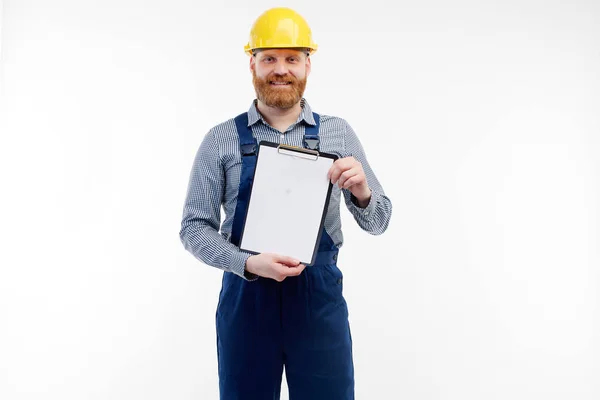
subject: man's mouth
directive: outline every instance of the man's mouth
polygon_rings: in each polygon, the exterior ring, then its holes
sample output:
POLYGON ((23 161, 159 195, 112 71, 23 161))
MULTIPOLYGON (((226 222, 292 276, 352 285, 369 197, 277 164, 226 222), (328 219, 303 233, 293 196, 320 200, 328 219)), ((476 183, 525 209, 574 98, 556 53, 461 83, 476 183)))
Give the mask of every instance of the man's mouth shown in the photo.
POLYGON ((268 82, 272 85, 278 86, 282 86, 291 85, 291 82, 286 82, 270 81, 272 82, 268 82))

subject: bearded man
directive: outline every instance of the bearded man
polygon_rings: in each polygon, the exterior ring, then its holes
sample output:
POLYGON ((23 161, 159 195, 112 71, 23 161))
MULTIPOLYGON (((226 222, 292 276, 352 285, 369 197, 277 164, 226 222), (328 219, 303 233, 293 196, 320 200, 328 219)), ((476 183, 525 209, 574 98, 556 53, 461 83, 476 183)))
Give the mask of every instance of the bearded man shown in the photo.
POLYGON ((343 243, 340 215, 340 201, 342 194, 346 207, 362 230, 374 235, 383 234, 391 219, 392 205, 370 166, 356 133, 343 118, 314 113, 303 96, 311 66, 311 55, 317 50, 309 26, 299 14, 288 8, 273 8, 263 13, 254 23, 245 50, 251 58, 249 64, 256 95, 248 111, 213 127, 205 136, 196 155, 191 173, 180 231, 180 238, 185 248, 203 263, 223 270, 222 285, 216 312, 217 349, 220 398, 224 400, 256 400, 279 399, 284 366, 291 400, 354 400, 354 372, 348 310, 343 294, 343 275, 337 264, 338 253, 343 243), (327 173, 333 187, 315 262, 309 267, 284 254, 263 253, 254 255, 240 250, 239 244, 253 173, 248 160, 256 157, 257 143, 262 140, 334 153, 339 157, 327 173), (221 205, 226 213, 222 226, 220 215, 221 205))

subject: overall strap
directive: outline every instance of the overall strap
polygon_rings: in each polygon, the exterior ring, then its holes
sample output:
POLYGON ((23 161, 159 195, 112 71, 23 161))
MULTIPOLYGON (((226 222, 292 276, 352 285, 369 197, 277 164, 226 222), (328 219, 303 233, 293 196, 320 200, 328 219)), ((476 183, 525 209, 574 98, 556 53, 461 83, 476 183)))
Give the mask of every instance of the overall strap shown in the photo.
POLYGON ((319 138, 320 118, 319 114, 313 112, 313 116, 316 123, 315 125, 306 125, 305 127, 304 142, 303 140, 304 147, 310 149, 315 150, 319 150, 319 138))
POLYGON ((239 115, 234 119, 238 135, 242 162, 237 203, 232 228, 231 243, 237 246, 240 246, 241 234, 245 221, 254 174, 257 158, 258 144, 252 133, 251 127, 248 126, 248 117, 247 112, 239 115))

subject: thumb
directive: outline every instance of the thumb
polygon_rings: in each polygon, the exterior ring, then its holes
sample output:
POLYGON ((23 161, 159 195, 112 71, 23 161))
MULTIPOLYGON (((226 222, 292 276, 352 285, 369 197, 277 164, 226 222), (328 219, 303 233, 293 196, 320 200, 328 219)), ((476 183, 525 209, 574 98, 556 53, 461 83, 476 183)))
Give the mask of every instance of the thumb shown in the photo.
POLYGON ((301 263, 300 262, 300 261, 292 257, 278 255, 277 257, 277 261, 286 265, 292 266, 296 266, 301 263))

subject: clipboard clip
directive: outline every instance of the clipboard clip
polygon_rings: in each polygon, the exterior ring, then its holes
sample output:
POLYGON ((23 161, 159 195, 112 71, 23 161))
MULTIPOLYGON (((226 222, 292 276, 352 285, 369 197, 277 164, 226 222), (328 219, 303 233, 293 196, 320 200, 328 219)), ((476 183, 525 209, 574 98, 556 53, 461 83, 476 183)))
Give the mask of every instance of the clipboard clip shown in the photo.
POLYGON ((315 161, 319 158, 319 153, 317 150, 313 150, 291 145, 279 144, 277 148, 278 153, 293 156, 298 156, 292 153, 299 153, 303 154, 302 158, 306 158, 311 159, 315 161))

